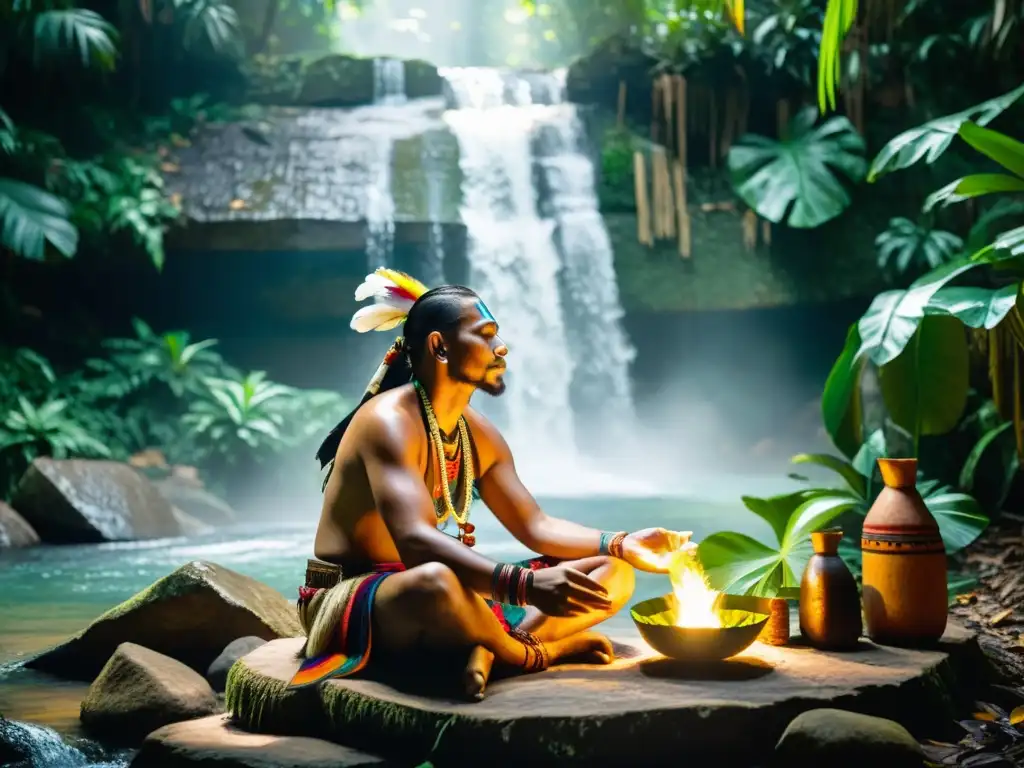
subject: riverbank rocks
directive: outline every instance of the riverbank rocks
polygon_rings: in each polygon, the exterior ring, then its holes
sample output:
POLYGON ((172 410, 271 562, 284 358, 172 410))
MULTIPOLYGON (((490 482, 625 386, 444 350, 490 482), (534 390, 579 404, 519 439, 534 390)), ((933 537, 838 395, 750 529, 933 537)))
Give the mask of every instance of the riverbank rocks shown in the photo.
POLYGON ((788 768, 818 768, 823 765, 832 768, 861 768, 868 765, 884 766, 888 768, 920 768, 925 756, 919 744, 903 726, 891 720, 836 709, 822 708, 803 713, 792 721, 780 739, 774 755, 774 764, 788 768))
POLYGON ((7 504, 0 500, 0 550, 7 548, 22 548, 37 545, 41 541, 35 530, 16 512, 7 504))
POLYGON ((228 503, 207 490, 199 480, 175 475, 170 475, 165 478, 154 481, 154 485, 161 496, 177 509, 185 513, 191 518, 207 525, 216 526, 228 525, 237 521, 238 515, 228 503))
MULTIPOLYGON (((685 665, 660 657, 632 638, 636 655, 605 666, 563 665, 540 673, 492 681, 483 702, 463 702, 438 687, 426 688, 426 673, 440 667, 436 654, 423 658, 418 673, 380 675, 331 681, 319 687, 288 690, 286 684, 299 665, 296 656, 301 639, 274 640, 241 659, 229 673, 226 701, 228 710, 246 730, 322 738, 413 762, 428 759, 437 767, 464 765, 464 754, 485 755, 489 768, 535 765, 613 766, 677 764, 683 755, 692 765, 745 765, 763 763, 795 715, 825 705, 900 720, 919 733, 952 720, 957 699, 971 694, 965 686, 978 677, 978 647, 973 635, 951 623, 941 647, 934 650, 893 649, 863 642, 860 651, 847 653, 822 652, 801 646, 773 647, 758 643, 739 656, 719 664, 685 665)), ((448 691, 457 685, 459 667, 451 669, 448 691)))
POLYGON ((46 543, 89 543, 180 536, 182 531, 169 502, 163 498, 150 481, 127 464, 111 461, 83 460, 59 460, 40 458, 35 460, 20 481, 14 492, 11 504, 46 543))
MULTIPOLYGON (((350 107, 372 104, 375 98, 378 67, 373 58, 341 54, 305 55, 298 54, 285 56, 255 56, 243 66, 248 85, 247 99, 258 104, 281 106, 350 107)), ((435 65, 419 60, 403 61, 405 92, 409 98, 440 96, 442 92, 442 80, 435 65)))
POLYGON ((380 758, 329 742, 309 738, 286 736, 268 736, 249 733, 234 727, 227 716, 214 716, 167 726, 148 735, 130 768, 186 768, 215 765, 219 768, 354 768, 365 766, 388 768, 390 764, 380 758))
POLYGON ((234 663, 255 649, 264 645, 267 641, 259 637, 250 636, 239 638, 231 642, 211 664, 206 674, 206 679, 216 692, 224 692, 226 685, 228 673, 234 663))
POLYGON ((235 639, 248 636, 270 639, 302 636, 294 608, 279 592, 249 577, 210 562, 195 561, 180 568, 101 616, 80 633, 62 644, 27 662, 29 667, 71 679, 92 681, 121 642, 132 642, 176 659, 204 674, 214 659, 235 639))
POLYGON ((144 647, 131 643, 121 643, 91 685, 81 705, 81 721, 93 734, 125 744, 139 742, 148 734, 162 726, 217 714, 219 707, 216 695, 204 677, 180 662, 144 647))

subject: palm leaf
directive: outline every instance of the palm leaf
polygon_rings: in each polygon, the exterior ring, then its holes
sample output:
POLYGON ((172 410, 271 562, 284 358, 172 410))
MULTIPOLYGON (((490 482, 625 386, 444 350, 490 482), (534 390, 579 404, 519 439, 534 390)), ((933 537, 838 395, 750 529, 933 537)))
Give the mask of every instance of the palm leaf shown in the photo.
POLYGON ((75 254, 78 244, 78 231, 69 219, 70 211, 66 203, 43 189, 12 179, 0 178, 0 244, 23 257, 34 260, 43 260, 47 242, 64 256, 70 257, 75 254))
POLYGON ((222 0, 175 0, 175 6, 182 14, 184 24, 183 41, 186 48, 195 49, 205 45, 210 51, 220 54, 237 54, 239 50, 240 34, 240 24, 238 16, 234 8, 222 0))
POLYGON ((115 67, 117 53, 117 31, 97 13, 91 10, 74 8, 72 9, 43 11, 35 17, 34 30, 34 56, 37 67, 47 58, 57 58, 70 50, 77 53, 83 66, 94 65, 109 72, 115 67))
POLYGON ((856 18, 858 9, 858 0, 828 0, 822 32, 818 64, 818 95, 819 109, 823 114, 828 107, 834 111, 836 104, 836 91, 841 72, 841 46, 856 18))

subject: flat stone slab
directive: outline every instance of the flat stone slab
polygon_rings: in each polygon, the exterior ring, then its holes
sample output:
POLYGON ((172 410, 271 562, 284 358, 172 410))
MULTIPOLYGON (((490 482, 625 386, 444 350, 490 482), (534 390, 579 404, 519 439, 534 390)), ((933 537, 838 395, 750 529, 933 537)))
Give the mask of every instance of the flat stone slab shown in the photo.
POLYGON ((131 764, 131 768, 187 768, 216 765, 220 768, 351 768, 362 767, 387 768, 385 760, 339 745, 310 738, 253 734, 237 729, 226 716, 211 716, 205 718, 168 725, 150 734, 131 764))
POLYGON ((792 718, 804 711, 826 706, 898 720, 912 731, 951 719, 953 701, 973 676, 980 653, 974 636, 952 622, 941 644, 931 651, 882 647, 863 640, 859 651, 832 654, 798 646, 776 647, 756 643, 738 657, 712 665, 689 666, 663 658, 637 639, 630 639, 632 658, 620 658, 608 666, 564 665, 540 673, 491 681, 485 700, 475 703, 428 695, 423 677, 406 672, 398 682, 364 679, 335 680, 316 688, 287 691, 284 686, 299 665, 296 656, 302 640, 276 639, 245 657, 232 669, 228 684, 228 706, 242 727, 254 731, 315 736, 373 752, 431 761, 436 765, 460 765, 466 753, 477 755, 491 768, 557 761, 559 765, 719 764, 760 759, 771 750, 792 718))

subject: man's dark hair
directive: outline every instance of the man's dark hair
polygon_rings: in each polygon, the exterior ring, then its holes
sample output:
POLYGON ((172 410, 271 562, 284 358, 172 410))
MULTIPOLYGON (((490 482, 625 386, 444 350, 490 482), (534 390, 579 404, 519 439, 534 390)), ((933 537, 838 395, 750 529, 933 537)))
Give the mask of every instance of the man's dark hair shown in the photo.
MULTIPOLYGON (((464 301, 468 299, 478 299, 477 293, 466 287, 457 285, 444 285, 426 292, 413 304, 403 325, 404 352, 388 367, 377 394, 405 384, 412 380, 415 373, 420 372, 426 353, 426 339, 434 330, 445 334, 455 330, 461 321, 464 301)), ((344 434, 356 413, 372 396, 366 393, 355 408, 326 437, 316 454, 322 469, 332 462, 344 434)))

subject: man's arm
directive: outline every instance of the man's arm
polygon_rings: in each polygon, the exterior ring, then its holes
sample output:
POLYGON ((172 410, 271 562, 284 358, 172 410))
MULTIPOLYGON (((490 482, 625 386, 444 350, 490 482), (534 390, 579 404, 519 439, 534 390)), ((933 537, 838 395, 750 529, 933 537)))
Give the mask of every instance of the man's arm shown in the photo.
POLYGON ((546 515, 526 488, 517 474, 510 448, 495 427, 476 414, 472 424, 479 448, 488 450, 490 462, 477 484, 482 499, 511 534, 528 548, 540 554, 561 559, 577 559, 600 554, 601 531, 546 515))
POLYGON ((423 481, 414 455, 410 448, 416 436, 403 414, 395 411, 366 415, 374 420, 366 426, 366 439, 361 453, 376 506, 395 544, 402 562, 408 568, 428 562, 440 562, 451 568, 465 586, 484 596, 490 596, 493 572, 497 564, 451 537, 436 529, 433 503, 423 481))

